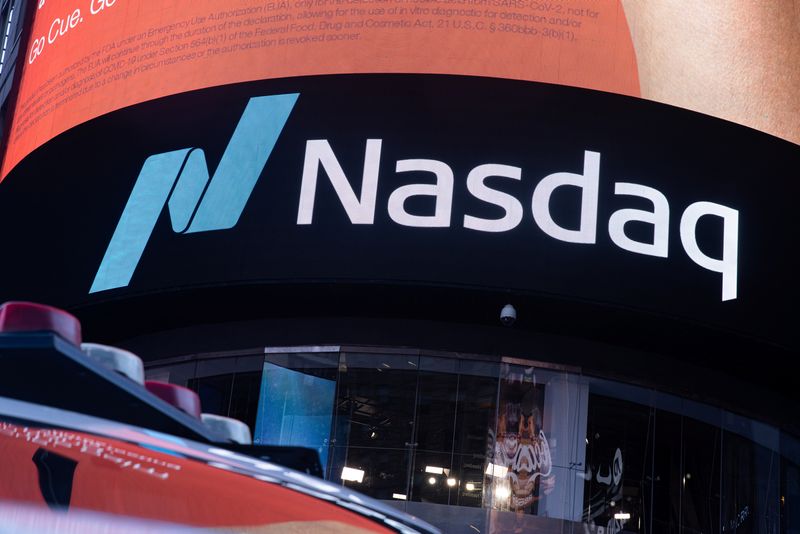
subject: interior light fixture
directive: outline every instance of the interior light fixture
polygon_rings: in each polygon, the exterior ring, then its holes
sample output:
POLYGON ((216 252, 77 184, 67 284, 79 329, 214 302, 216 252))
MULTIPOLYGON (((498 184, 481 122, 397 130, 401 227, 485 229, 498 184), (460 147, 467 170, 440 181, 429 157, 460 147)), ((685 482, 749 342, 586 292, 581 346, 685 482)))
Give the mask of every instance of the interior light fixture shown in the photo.
POLYGON ((489 463, 486 468, 485 474, 495 477, 499 478, 503 478, 507 475, 508 469, 506 466, 502 466, 493 464, 494 463, 489 463))
POLYGON ((496 488, 495 492, 495 496, 500 499, 504 500, 510 497, 510 488, 504 485, 496 488))
POLYGON ((362 483, 365 472, 362 470, 345 466, 342 470, 341 479, 347 481, 351 481, 359 483, 362 483))

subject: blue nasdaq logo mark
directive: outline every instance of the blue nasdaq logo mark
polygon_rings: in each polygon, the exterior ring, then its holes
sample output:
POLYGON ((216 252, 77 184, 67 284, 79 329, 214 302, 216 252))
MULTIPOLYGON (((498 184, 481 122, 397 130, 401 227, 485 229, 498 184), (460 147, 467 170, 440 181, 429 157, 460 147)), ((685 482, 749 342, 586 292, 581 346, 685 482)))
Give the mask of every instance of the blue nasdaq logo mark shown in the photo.
POLYGON ((235 226, 254 187, 295 104, 299 93, 251 98, 247 105, 213 176, 209 174, 203 149, 189 148, 153 155, 145 161, 89 291, 91 293, 127 286, 137 266, 163 208, 167 205, 172 228, 176 233, 192 233, 228 229, 235 226))

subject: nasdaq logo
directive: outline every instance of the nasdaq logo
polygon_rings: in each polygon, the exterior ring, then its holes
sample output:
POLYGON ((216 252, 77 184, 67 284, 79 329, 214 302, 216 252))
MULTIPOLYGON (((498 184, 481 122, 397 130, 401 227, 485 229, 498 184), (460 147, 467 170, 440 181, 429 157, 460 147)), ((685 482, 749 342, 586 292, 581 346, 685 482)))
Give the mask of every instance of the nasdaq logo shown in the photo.
MULTIPOLYGON (((529 220, 529 232, 540 232, 559 242, 583 245, 598 245, 600 232, 606 231, 611 244, 630 253, 666 259, 675 255, 678 243, 690 260, 702 268, 721 275, 721 301, 736 300, 738 295, 738 271, 739 211, 711 201, 695 201, 677 212, 660 190, 638 183, 601 179, 601 153, 584 149, 582 164, 542 176, 531 176, 519 166, 484 161, 459 178, 451 164, 441 160, 417 158, 382 161, 383 138, 366 139, 361 184, 352 167, 347 175, 328 139, 307 139, 300 177, 300 191, 296 222, 298 226, 313 225, 319 187, 331 186, 352 225, 374 225, 379 204, 378 183, 384 179, 391 186, 391 168, 395 174, 412 173, 423 181, 395 186, 386 199, 385 212, 391 221, 404 227, 429 228, 462 228, 473 232, 508 233, 529 220), (551 199, 561 190, 580 192, 570 200, 578 221, 567 224, 551 210, 551 199), (467 195, 496 208, 494 217, 488 218, 468 209, 463 213, 454 213, 456 195, 467 195), (609 213, 601 210, 600 194, 602 182, 618 201, 631 201, 631 205, 609 213), (502 190, 503 180, 524 181, 528 188, 520 197, 502 190), (428 210, 412 210, 408 207, 419 197, 427 200, 428 210), (709 239, 708 225, 716 228, 709 239), (635 232, 636 227, 652 231, 635 232)), ((237 223, 298 98, 297 93, 251 98, 213 176, 209 174, 203 150, 191 147, 147 157, 91 287, 90 293, 128 286, 158 220, 167 205, 173 232, 186 234, 233 228, 237 223)))
POLYGON ((244 111, 214 174, 210 177, 203 149, 189 148, 153 155, 147 158, 142 168, 92 284, 90 293, 128 286, 162 211, 167 205, 172 228, 177 233, 192 233, 230 229, 236 225, 297 100, 299 93, 250 98, 244 111))

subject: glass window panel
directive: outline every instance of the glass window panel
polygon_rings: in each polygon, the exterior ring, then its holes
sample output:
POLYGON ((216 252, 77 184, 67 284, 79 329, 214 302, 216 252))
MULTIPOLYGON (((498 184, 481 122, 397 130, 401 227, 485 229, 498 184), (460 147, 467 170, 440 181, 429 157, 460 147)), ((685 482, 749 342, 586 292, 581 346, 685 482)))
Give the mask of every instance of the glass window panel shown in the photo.
POLYGON ((203 412, 206 413, 228 416, 230 407, 233 379, 233 374, 190 379, 187 387, 196 391, 200 398, 203 412))
POLYGON ((417 423, 415 443, 418 450, 445 452, 449 455, 453 452, 453 442, 456 412, 456 399, 458 388, 458 375, 420 371, 418 375, 418 387, 416 419, 417 423))
POLYGON ((459 495, 458 505, 478 508, 484 504, 484 483, 485 471, 489 461, 494 456, 497 404, 499 364, 493 364, 492 368, 487 370, 491 376, 469 375, 460 374, 454 448, 461 480, 472 484, 469 489, 464 485, 459 495))
POLYGON ((781 534, 800 534, 800 465, 784 458, 782 461, 781 474, 781 496, 780 500, 781 512, 781 534))
POLYGON ((766 534, 776 532, 779 526, 779 480, 776 475, 779 467, 779 454, 731 432, 725 432, 722 441, 722 532, 735 532, 739 534, 766 534))
POLYGON ((655 435, 652 482, 652 532, 670 534, 679 532, 681 506, 682 469, 681 438, 682 417, 677 414, 658 410, 655 417, 655 435))
POLYGON ((424 518, 448 532, 514 532, 528 528, 546 532, 603 532, 706 533, 719 532, 800 534, 800 444, 766 424, 724 412, 718 408, 636 386, 524 365, 394 352, 317 352, 260 354, 200 360, 146 369, 146 377, 189 386, 199 392, 205 412, 229 415, 256 427, 255 440, 265 440, 263 414, 271 414, 291 444, 317 447, 329 479, 383 500, 424 518), (281 399, 262 398, 263 363, 286 380, 272 382, 267 394, 281 399), (340 478, 345 467, 351 469, 347 481, 340 478), (314 435, 312 444, 297 434, 314 435), (621 523, 616 514, 631 514, 621 523))
POLYGON ((683 469, 681 474, 682 496, 680 502, 681 525, 684 531, 708 533, 720 531, 720 473, 721 429, 690 418, 683 417, 683 443, 682 447, 683 469))
POLYGON ((486 453, 478 455, 468 454, 458 454, 453 457, 453 472, 457 482, 458 491, 455 500, 451 499, 450 503, 462 507, 482 507, 483 501, 483 492, 484 476, 486 467, 485 463, 486 453))
POLYGON ((229 416, 245 423, 250 427, 251 433, 255 432, 256 419, 258 408, 262 371, 252 372, 236 373, 234 377, 229 416))
POLYGON ((518 514, 538 514, 542 480, 549 475, 552 467, 547 441, 542 435, 545 387, 535 381, 534 367, 502 364, 499 387, 497 425, 495 446, 484 477, 484 496, 486 504, 496 510, 514 511, 518 514))
MULTIPOLYGON (((453 464, 459 488, 454 504, 464 507, 479 507, 483 505, 484 491, 484 480, 487 458, 493 454, 496 419, 499 367, 498 363, 475 362, 462 360, 459 364, 458 391, 455 422, 453 447, 455 454, 453 464)), ((473 519, 483 523, 487 520, 485 513, 473 519)))
POLYGON ((589 393, 587 432, 585 437, 586 449, 586 462, 582 477, 585 483, 583 522, 615 532, 623 529, 628 532, 643 532, 648 516, 649 501, 644 500, 644 490, 650 475, 650 457, 649 450, 652 445, 651 408, 629 402, 589 393))
POLYGON ((386 500, 405 500, 401 497, 408 495, 407 483, 408 477, 409 455, 405 449, 395 449, 352 447, 346 448, 336 447, 335 459, 332 471, 332 479, 341 482, 346 486, 374 498, 386 500), (344 473, 346 479, 341 479, 344 473))
POLYGON ((339 380, 336 407, 336 446, 406 449, 412 445, 417 385, 417 357, 357 353, 353 354, 343 354, 339 369, 339 380))
POLYGON ((580 523, 583 513, 585 484, 583 476, 586 469, 586 445, 589 392, 589 386, 584 379, 567 373, 536 369, 534 373, 534 381, 544 389, 542 425, 540 439, 542 448, 541 487, 538 514, 580 523))
POLYGON ((444 504, 456 503, 458 497, 459 485, 458 475, 451 465, 452 457, 449 453, 444 454, 417 450, 412 475, 410 500, 421 502, 444 504))

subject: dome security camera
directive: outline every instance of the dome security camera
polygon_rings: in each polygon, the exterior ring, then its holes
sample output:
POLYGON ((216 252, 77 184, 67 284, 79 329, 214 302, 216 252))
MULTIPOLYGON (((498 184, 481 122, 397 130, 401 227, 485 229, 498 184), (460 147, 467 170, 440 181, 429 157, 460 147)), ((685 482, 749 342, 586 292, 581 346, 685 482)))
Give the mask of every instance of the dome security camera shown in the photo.
POLYGON ((516 320, 517 316, 517 312, 513 305, 507 303, 502 309, 500 313, 500 319, 501 323, 505 326, 509 326, 513 325, 516 320))

